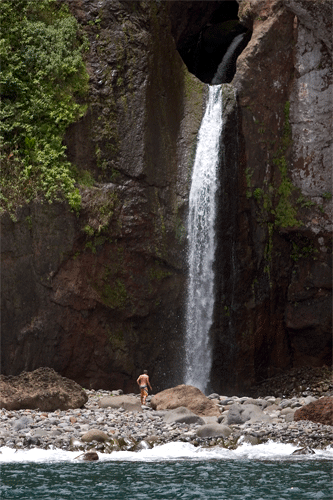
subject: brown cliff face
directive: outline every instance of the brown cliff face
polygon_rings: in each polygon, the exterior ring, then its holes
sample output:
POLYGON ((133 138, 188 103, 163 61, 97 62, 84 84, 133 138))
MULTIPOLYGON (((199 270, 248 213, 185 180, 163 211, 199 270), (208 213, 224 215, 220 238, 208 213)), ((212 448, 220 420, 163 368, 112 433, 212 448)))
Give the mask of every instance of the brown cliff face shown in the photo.
POLYGON ((181 372, 182 326, 181 322, 185 279, 184 259, 185 239, 185 212, 192 152, 203 108, 203 85, 188 73, 175 47, 166 7, 150 2, 107 2, 101 7, 100 2, 88 0, 69 1, 69 7, 89 37, 90 50, 86 57, 90 80, 88 110, 84 118, 69 129, 66 138, 69 159, 77 166, 80 179, 88 179, 89 188, 81 184, 82 208, 79 219, 63 204, 33 204, 20 210, 15 224, 5 214, 2 218, 3 315, 2 344, 2 369, 5 374, 14 374, 47 365, 86 387, 134 390, 137 377, 144 367, 149 370, 156 390, 166 380, 179 377, 181 372))
MULTIPOLYGON (((78 219, 65 204, 32 204, 21 209, 14 224, 7 215, 2 215, 2 372, 9 375, 47 365, 86 387, 133 390, 138 372, 147 367, 155 390, 181 382, 183 322, 186 277, 185 252, 186 235, 185 222, 190 173, 203 104, 203 85, 188 72, 180 56, 191 66, 197 41, 202 39, 205 49, 231 16, 223 11, 231 2, 159 2, 72 0, 68 5, 91 40, 86 62, 91 79, 87 115, 69 129, 65 139, 69 159, 78 167, 83 208, 78 219)), ((218 391, 245 391, 251 384, 293 366, 329 364, 331 360, 331 246, 332 226, 331 134, 329 115, 331 111, 330 33, 331 3, 306 0, 240 0, 239 18, 245 27, 253 30, 252 37, 237 61, 237 71, 231 84, 224 87, 224 122, 219 203, 217 271, 217 301, 212 335, 214 339, 213 388, 218 391)))
MULTIPOLYGON (((329 2, 295 1, 253 1, 240 1, 240 20, 254 31, 250 42, 237 60, 237 71, 232 83, 237 92, 239 124, 238 133, 239 149, 237 193, 237 218, 233 226, 234 252, 223 265, 226 272, 219 272, 219 292, 214 333, 215 345, 212 378, 216 389, 228 391, 243 391, 256 380, 270 377, 288 368, 298 366, 331 364, 332 272, 332 189, 331 108, 332 76, 329 64, 331 22, 331 6, 329 2)), ((229 253, 221 236, 219 260, 229 253)))

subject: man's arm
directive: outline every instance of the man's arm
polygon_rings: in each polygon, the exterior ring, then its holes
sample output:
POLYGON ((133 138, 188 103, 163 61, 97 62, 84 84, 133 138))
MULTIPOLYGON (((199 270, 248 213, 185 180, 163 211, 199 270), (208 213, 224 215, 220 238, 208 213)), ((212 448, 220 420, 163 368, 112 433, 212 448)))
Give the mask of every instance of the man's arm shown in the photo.
POLYGON ((137 380, 137 384, 140 385, 140 381, 141 377, 140 375, 137 380))
POLYGON ((147 376, 147 382, 149 386, 149 387, 152 391, 152 388, 149 380, 149 376, 147 376))

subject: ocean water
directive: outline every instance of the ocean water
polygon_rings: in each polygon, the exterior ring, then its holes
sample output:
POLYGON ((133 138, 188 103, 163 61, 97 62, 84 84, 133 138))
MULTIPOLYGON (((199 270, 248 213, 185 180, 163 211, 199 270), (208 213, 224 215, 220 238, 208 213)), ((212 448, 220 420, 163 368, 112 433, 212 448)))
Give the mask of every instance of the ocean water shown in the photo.
POLYGON ((18 451, 2 447, 0 455, 1 478, 0 495, 1 500, 13 499, 28 500, 40 499, 45 500, 81 499, 112 500, 174 500, 178 499, 191 500, 309 500, 313 499, 332 500, 332 481, 333 449, 318 451, 313 455, 300 457, 290 455, 296 449, 293 445, 270 443, 256 446, 244 445, 233 451, 218 449, 209 450, 197 448, 185 443, 171 443, 139 452, 115 452, 109 455, 99 454, 100 460, 95 462, 80 462, 75 459, 81 453, 56 450, 36 450, 18 451))

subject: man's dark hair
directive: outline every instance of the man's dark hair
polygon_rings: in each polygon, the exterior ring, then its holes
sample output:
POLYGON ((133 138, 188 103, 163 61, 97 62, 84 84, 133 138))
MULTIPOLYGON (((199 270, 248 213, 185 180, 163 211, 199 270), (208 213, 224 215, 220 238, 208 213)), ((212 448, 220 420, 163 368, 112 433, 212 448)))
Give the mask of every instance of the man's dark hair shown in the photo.
POLYGON ((149 372, 146 370, 145 369, 143 373, 146 374, 149 372))

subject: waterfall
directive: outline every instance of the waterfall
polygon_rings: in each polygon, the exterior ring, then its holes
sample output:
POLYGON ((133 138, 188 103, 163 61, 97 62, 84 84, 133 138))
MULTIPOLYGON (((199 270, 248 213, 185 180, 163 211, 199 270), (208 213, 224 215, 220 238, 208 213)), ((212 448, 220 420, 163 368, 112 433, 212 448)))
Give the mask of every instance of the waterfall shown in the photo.
POLYGON ((189 242, 188 257, 189 270, 186 321, 185 352, 185 384, 194 385, 204 392, 208 389, 212 358, 212 351, 209 333, 213 320, 214 298, 214 271, 213 267, 216 247, 215 228, 217 177, 219 158, 219 147, 222 128, 222 90, 221 85, 209 86, 209 97, 207 107, 199 130, 196 154, 193 170, 189 202, 188 235, 189 242))
POLYGON ((227 71, 233 60, 234 55, 237 49, 245 37, 245 33, 242 33, 234 38, 232 42, 228 48, 221 62, 218 67, 216 72, 212 80, 212 84, 217 84, 222 83, 226 81, 226 77, 227 71))

